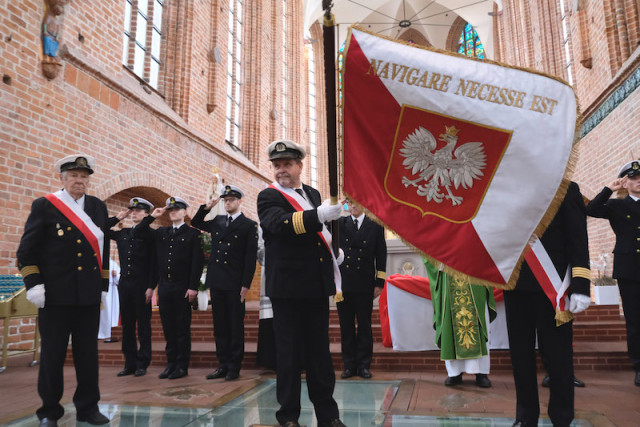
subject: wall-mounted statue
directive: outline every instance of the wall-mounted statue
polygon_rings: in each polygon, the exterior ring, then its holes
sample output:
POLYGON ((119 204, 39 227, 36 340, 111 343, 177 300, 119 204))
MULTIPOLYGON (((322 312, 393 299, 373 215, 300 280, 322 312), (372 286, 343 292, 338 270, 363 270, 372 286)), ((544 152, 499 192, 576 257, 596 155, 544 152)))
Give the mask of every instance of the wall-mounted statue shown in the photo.
POLYGON ((62 33, 64 16, 64 6, 70 0, 45 0, 45 13, 42 24, 42 47, 43 49, 42 62, 43 75, 50 80, 55 78, 59 73, 61 67, 61 63, 58 57, 58 48, 62 37, 62 33))
MULTIPOLYGON (((224 191, 224 181, 220 174, 218 167, 214 166, 210 169, 212 173, 211 182, 207 192, 207 198, 205 203, 214 198, 219 198, 224 191)), ((218 215, 222 215, 226 213, 223 203, 219 203, 212 208, 205 218, 205 220, 209 220, 213 218, 218 215)))

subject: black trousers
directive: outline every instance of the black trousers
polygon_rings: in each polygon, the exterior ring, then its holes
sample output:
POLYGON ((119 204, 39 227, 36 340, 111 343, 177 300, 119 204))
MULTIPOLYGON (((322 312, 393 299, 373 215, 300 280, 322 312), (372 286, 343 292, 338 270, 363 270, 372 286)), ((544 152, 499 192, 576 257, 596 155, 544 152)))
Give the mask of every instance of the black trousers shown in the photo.
POLYGON ((221 368, 231 372, 239 372, 244 353, 244 328, 245 306, 244 302, 240 303, 240 291, 233 291, 215 290, 211 289, 212 309, 214 328, 214 334, 216 346, 216 353, 221 368))
POLYGON ((151 304, 147 304, 145 296, 146 288, 144 284, 131 280, 122 277, 118 285, 120 308, 120 314, 122 326, 122 351, 125 357, 125 368, 130 369, 145 369, 149 366, 151 359, 151 304), (137 328, 137 340, 136 337, 136 326, 137 328))
POLYGON ((625 319, 626 325, 628 352, 631 361, 635 371, 640 371, 640 281, 636 281, 623 279, 617 279, 620 291, 625 319))
POLYGON ((516 419, 537 426, 540 411, 536 365, 536 354, 535 347, 537 335, 539 348, 551 381, 548 414, 554 426, 569 426, 574 417, 573 354, 572 321, 556 327, 555 310, 544 293, 532 292, 504 291, 504 297, 511 358, 517 398, 516 419))
POLYGON ((276 369, 277 385, 277 399, 281 407, 276 413, 276 418, 281 425, 289 421, 298 421, 301 409, 300 401, 301 391, 301 370, 303 365, 306 369, 306 378, 309 396, 314 408, 318 424, 325 423, 340 417, 337 404, 333 397, 335 378, 329 346, 329 309, 328 298, 294 299, 272 299, 274 316, 273 323, 276 343, 277 365, 276 369))
POLYGON ((371 317, 373 305, 373 294, 343 292, 344 301, 337 303, 341 332, 341 350, 345 369, 349 369, 354 370, 364 368, 369 369, 371 364, 373 348, 373 341, 371 323, 371 317), (357 330, 356 327, 356 318, 357 320, 357 330))
POLYGON ((168 366, 172 371, 178 368, 188 370, 191 350, 191 341, 190 328, 191 324, 192 308, 187 298, 185 298, 186 289, 174 287, 170 285, 166 285, 161 283, 158 290, 158 298, 161 321, 166 342, 165 351, 167 358, 168 366))
POLYGON ((41 337, 41 352, 38 382, 38 392, 44 404, 36 412, 39 419, 46 418, 57 420, 63 416, 64 410, 59 402, 63 394, 63 369, 70 337, 72 338, 72 351, 76 373, 77 385, 73 398, 78 416, 87 416, 97 411, 100 398, 99 386, 97 337, 99 325, 100 312, 99 305, 89 306, 49 306, 39 309, 39 329, 41 337))

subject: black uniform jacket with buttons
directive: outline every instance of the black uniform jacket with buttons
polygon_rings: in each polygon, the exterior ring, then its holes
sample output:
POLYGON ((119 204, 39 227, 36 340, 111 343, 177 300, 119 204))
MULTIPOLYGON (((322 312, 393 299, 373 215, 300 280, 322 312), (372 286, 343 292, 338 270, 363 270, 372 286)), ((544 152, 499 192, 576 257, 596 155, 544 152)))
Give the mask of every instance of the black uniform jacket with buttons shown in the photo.
MULTIPOLYGON (((153 282, 152 265, 155 255, 155 245, 153 231, 149 226, 152 221, 153 217, 147 216, 136 226, 132 228, 125 228, 116 231, 109 229, 109 239, 116 241, 118 250, 121 270, 120 276, 120 280, 125 280, 143 289, 152 288, 156 285, 153 282)), ((108 227, 110 228, 116 225, 119 221, 117 217, 111 217, 108 221, 108 227)))
MULTIPOLYGON (((545 231, 540 240, 554 265, 561 279, 565 277, 568 265, 572 267, 569 274, 572 274, 569 290, 569 294, 578 293, 589 296, 590 290, 590 280, 585 277, 590 269, 585 205, 577 183, 571 182, 569 186, 565 197, 550 225, 545 231)), ((543 292, 541 288, 525 260, 522 265, 521 272, 515 288, 516 291, 532 291, 543 292)))
POLYGON ((200 236, 201 232, 185 223, 171 236, 172 226, 158 228, 154 233, 156 246, 156 255, 154 271, 154 283, 165 284, 181 289, 197 290, 204 265, 204 254, 202 248, 200 236))
POLYGON ((339 225, 340 247, 344 253, 344 260, 340 267, 342 278, 342 291, 347 292, 372 294, 374 286, 383 287, 385 275, 387 250, 384 234, 384 228, 365 216, 357 231, 351 216, 340 218, 339 225))
POLYGON ((623 199, 610 199, 612 191, 606 186, 587 206, 587 214, 594 217, 608 219, 616 237, 616 243, 613 251, 614 257, 613 277, 617 278, 637 281, 640 280, 640 201, 636 202, 629 196, 623 199))
POLYGON ((212 239, 211 252, 207 269, 206 287, 217 290, 239 291, 241 287, 250 288, 256 268, 257 248, 258 237, 257 232, 257 223, 241 213, 227 228, 226 223, 227 215, 219 215, 208 221, 203 221, 209 210, 205 210, 205 205, 201 205, 198 211, 191 221, 191 225, 211 234, 212 239))
MULTIPOLYGON (((258 196, 257 207, 265 245, 265 268, 266 294, 271 298, 306 298, 327 297, 335 294, 335 284, 333 274, 333 266, 330 252, 317 233, 323 229, 318 219, 317 208, 298 212, 277 189, 268 188, 261 191, 258 196)), ((311 204, 316 207, 321 204, 320 192, 309 186, 303 185, 304 190, 310 199, 311 204)))
POLYGON ((108 214, 105 204, 96 197, 85 195, 84 210, 92 220, 105 234, 102 258, 102 272, 99 266, 96 253, 89 242, 78 228, 59 211, 53 204, 43 197, 37 199, 33 202, 17 252, 17 261, 27 290, 38 284, 45 284, 46 305, 91 305, 101 303, 101 291, 107 291, 109 284, 109 256, 110 248, 107 225, 108 214))

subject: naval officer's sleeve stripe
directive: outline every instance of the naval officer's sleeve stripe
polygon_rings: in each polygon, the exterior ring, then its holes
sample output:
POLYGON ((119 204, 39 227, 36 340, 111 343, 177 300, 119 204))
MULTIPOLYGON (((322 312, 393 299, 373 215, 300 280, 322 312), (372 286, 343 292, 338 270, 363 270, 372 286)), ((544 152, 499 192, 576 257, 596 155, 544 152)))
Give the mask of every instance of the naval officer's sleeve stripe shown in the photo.
POLYGON ((295 212, 292 217, 292 220, 294 228, 294 232, 297 234, 302 234, 306 233, 306 229, 304 225, 303 218, 303 212, 295 212))
POLYGON ((105 270, 103 269, 101 274, 101 278, 104 279, 109 279, 109 270, 105 270))
POLYGON ((23 267, 20 271, 20 273, 23 279, 30 275, 35 274, 39 274, 40 272, 38 267, 34 265, 30 265, 32 266, 27 266, 23 267))
POLYGON ((591 272, 589 269, 582 267, 573 267, 572 270, 572 277, 576 278, 577 277, 586 278, 584 279, 591 280, 591 272))
POLYGON ((377 271, 376 277, 379 279, 381 279, 385 280, 386 278, 386 272, 382 271, 377 271))

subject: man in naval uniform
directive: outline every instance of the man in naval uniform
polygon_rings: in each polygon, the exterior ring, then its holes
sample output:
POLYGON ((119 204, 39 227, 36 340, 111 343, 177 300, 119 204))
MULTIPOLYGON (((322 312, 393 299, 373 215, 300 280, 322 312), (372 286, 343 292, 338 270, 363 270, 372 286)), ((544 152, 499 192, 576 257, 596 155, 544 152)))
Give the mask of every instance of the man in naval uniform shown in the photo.
POLYGON ((373 299, 379 296, 384 286, 387 250, 383 227, 369 219, 364 213, 363 208, 349 199, 347 202, 351 215, 339 219, 340 248, 344 251, 344 260, 340 267, 344 300, 337 304, 340 322, 342 356, 345 369, 341 375, 343 379, 357 375, 366 379, 371 378, 370 366, 373 352, 373 339, 371 325, 371 315, 373 307, 373 299))
POLYGON ((573 348, 572 314, 585 310, 590 305, 590 272, 585 205, 577 183, 569 182, 565 197, 552 221, 541 237, 539 241, 555 269, 545 275, 537 269, 535 275, 527 261, 523 262, 520 275, 513 290, 504 292, 505 309, 512 365, 517 397, 515 426, 537 426, 540 409, 537 384, 536 363, 536 336, 540 351, 550 378, 550 389, 548 413, 554 426, 569 426, 574 417, 573 348), (546 281, 553 283, 556 278, 560 282, 567 281, 569 301, 563 298, 559 304, 552 303, 549 296, 554 289, 544 288, 546 281), (543 278, 542 283, 537 277, 543 278))
POLYGON ((634 382, 636 386, 640 386, 640 161, 634 160, 623 165, 618 174, 618 178, 600 192, 587 206, 587 214, 594 217, 608 219, 616 237, 616 243, 613 251, 614 255, 613 278, 617 279, 621 297, 626 325, 628 353, 635 372, 634 382), (628 189, 628 195, 623 199, 610 199, 612 193, 623 188, 628 189))
POLYGON ((212 240, 211 253, 207 269, 206 285, 211 295, 216 353, 220 366, 205 378, 209 379, 224 378, 229 381, 238 378, 244 353, 244 332, 245 298, 251 284, 256 267, 257 247, 257 223, 245 216, 240 209, 244 194, 241 189, 233 185, 226 185, 221 195, 212 199, 205 205, 201 205, 191 223, 191 225, 211 234, 212 240), (217 205, 221 198, 227 215, 218 215, 206 222, 203 218, 217 205))
POLYGON ((36 413, 42 426, 55 426, 65 412, 59 402, 63 393, 63 368, 70 336, 78 386, 73 397, 77 420, 97 425, 109 423, 109 419, 99 412, 98 356, 97 339, 99 324, 101 296, 107 293, 109 282, 109 242, 106 237, 108 213, 105 204, 97 198, 86 194, 95 162, 91 156, 80 154, 66 157, 56 162, 55 167, 59 174, 64 189, 34 200, 17 253, 17 262, 27 290, 27 299, 39 307, 39 327, 41 338, 41 354, 38 381, 38 391, 43 403, 36 413))
POLYGON ((303 147, 292 141, 283 140, 271 143, 266 150, 271 162, 275 181, 258 195, 258 213, 265 243, 266 293, 272 302, 277 359, 276 373, 277 379, 277 399, 281 407, 276 413, 276 418, 281 425, 289 427, 299 426, 298 420, 300 413, 301 369, 306 369, 306 378, 310 399, 314 406, 318 426, 345 426, 340 420, 338 406, 333 397, 335 378, 329 347, 329 297, 335 294, 340 284, 339 269, 331 248, 331 236, 323 225, 327 221, 336 220, 341 217, 342 205, 321 204, 321 197, 317 190, 301 183, 302 161, 306 153, 303 147))
MULTIPOLYGON (((158 283, 158 302, 162 325, 166 343, 167 366, 159 376, 160 379, 177 379, 187 376, 191 351, 191 337, 190 333, 192 302, 197 298, 197 290, 204 263, 204 254, 201 246, 200 231, 187 225, 184 221, 188 204, 184 199, 177 197, 169 197, 164 208, 155 209, 151 215, 155 219, 167 211, 173 225, 158 228, 155 233, 156 262, 154 283, 158 283)), ((151 301, 153 287, 146 290, 147 303, 151 301)))
POLYGON ((149 226, 153 218, 149 216, 149 211, 155 207, 152 203, 141 197, 134 197, 129 202, 128 209, 122 211, 108 221, 110 239, 116 241, 119 255, 121 269, 119 286, 120 310, 122 326, 122 351, 125 357, 125 367, 116 375, 121 376, 134 375, 138 377, 145 375, 151 360, 151 304, 146 299, 146 290, 154 287, 153 280, 152 265, 155 255, 155 245, 153 231, 149 226), (133 227, 114 231, 110 229, 128 216, 133 220, 133 227), (136 340, 136 327, 138 335, 136 340))

